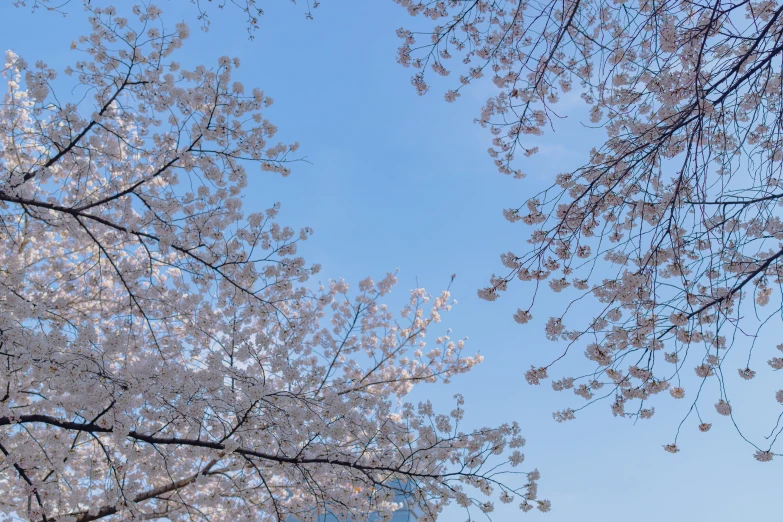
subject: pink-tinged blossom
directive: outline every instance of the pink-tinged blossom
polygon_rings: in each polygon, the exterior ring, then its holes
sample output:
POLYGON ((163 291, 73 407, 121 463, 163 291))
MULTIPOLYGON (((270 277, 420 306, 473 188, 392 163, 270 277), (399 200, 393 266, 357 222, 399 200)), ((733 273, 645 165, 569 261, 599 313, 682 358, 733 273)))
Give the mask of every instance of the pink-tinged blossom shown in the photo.
POLYGON ((670 389, 670 394, 673 398, 677 399, 681 399, 685 397, 685 390, 681 387, 675 387, 670 389))
POLYGON ((515 467, 522 463, 524 460, 524 454, 523 454, 517 450, 510 454, 509 459, 510 464, 515 467))
POLYGON ((773 453, 769 450, 765 451, 759 450, 755 452, 754 457, 757 461, 762 462, 768 462, 772 461, 773 457, 773 453))
POLYGON ((721 399, 718 403, 715 404, 715 408, 718 413, 725 416, 729 416, 732 412, 730 404, 725 401, 721 399))
POLYGON ((531 320, 533 316, 529 312, 524 310, 518 309, 514 316, 515 321, 520 324, 525 324, 531 320))
POLYGON ((614 416, 625 416, 625 404, 628 400, 622 396, 618 395, 615 400, 611 407, 611 410, 614 416))
POLYGON ((545 513, 550 511, 551 509, 551 502, 548 500, 541 500, 543 501, 538 501, 538 505, 537 506, 538 510, 545 513))
POLYGON ((557 381, 552 381, 552 388, 556 391, 561 391, 567 389, 573 388, 574 382, 574 378, 565 378, 557 381))
POLYGON ((583 383, 574 388, 574 394, 582 397, 586 400, 590 400, 594 395, 586 384, 583 383))
POLYGON ((525 374, 525 378, 528 383, 532 385, 536 385, 540 384, 540 380, 548 378, 547 369, 543 367, 537 368, 532 366, 525 374))
POLYGON ((445 101, 451 103, 455 101, 460 95, 460 93, 454 90, 448 90, 444 95, 444 97, 445 101))
POLYGON ((553 417, 557 422, 561 423, 566 421, 575 419, 574 411, 571 409, 566 409, 561 411, 553 413, 553 417))

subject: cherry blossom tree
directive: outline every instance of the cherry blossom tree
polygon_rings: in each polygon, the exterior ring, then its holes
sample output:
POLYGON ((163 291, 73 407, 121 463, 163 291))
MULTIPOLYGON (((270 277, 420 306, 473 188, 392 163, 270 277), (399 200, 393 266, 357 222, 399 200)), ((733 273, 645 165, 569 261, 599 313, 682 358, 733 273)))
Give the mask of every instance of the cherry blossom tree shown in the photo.
POLYGON ((171 58, 189 34, 186 24, 167 31, 155 6, 136 7, 127 19, 110 9, 87 5, 93 32, 72 45, 83 57, 61 77, 41 60, 32 65, 9 51, 3 73, 8 87, 0 109, 0 450, 0 510, 4 517, 35 521, 148 520, 312 520, 325 510, 358 521, 374 510, 388 520, 400 489, 425 520, 433 520, 448 503, 490 513, 495 499, 547 512, 550 502, 537 499, 538 471, 518 472, 524 440, 516 423, 471 430, 462 429, 463 399, 457 394, 453 411, 442 415, 428 401, 415 404, 403 400, 415 385, 445 381, 472 368, 482 357, 465 355, 463 342, 445 331, 426 347, 424 337, 453 304, 447 291, 435 296, 415 288, 402 312, 394 315, 381 301, 397 282, 393 273, 376 282, 365 278, 353 292, 343 280, 314 283, 318 265, 306 263, 296 252, 311 233, 277 224, 278 205, 264 212, 244 214, 241 201, 250 166, 287 176, 299 145, 273 142, 277 128, 265 118, 272 99, 231 79, 239 60, 224 57, 213 67, 182 68, 171 58))
MULTIPOLYGON (((537 152, 536 138, 559 123, 558 101, 578 95, 589 106, 589 127, 606 132, 602 145, 590 151, 582 166, 570 172, 553 173, 554 184, 503 214, 509 221, 526 225, 527 245, 501 256, 504 268, 479 295, 491 302, 518 280, 532 288, 514 317, 519 324, 531 321, 534 302, 560 292, 573 296, 572 303, 546 322, 546 337, 567 347, 552 362, 577 349, 589 359, 582 375, 553 381, 555 390, 570 389, 590 402, 609 397, 613 414, 636 419, 652 416, 651 396, 665 391, 675 399, 690 399, 700 431, 710 429, 698 407, 726 416, 734 417, 726 386, 728 374, 748 381, 758 372, 783 369, 783 360, 766 339, 757 344, 763 325, 780 325, 783 234, 781 181, 783 112, 783 4, 768 1, 654 2, 643 0, 566 0, 531 2, 524 0, 394 0, 414 16, 430 22, 419 31, 400 29, 399 64, 417 69, 411 81, 420 94, 427 93, 431 74, 448 76, 453 68, 460 75, 444 98, 453 102, 467 86, 488 75, 497 89, 475 120, 493 135, 489 153, 500 172, 521 179, 524 175, 517 162, 537 152), (729 351, 740 351, 745 362, 729 369, 723 365, 729 351), (582 302, 591 302, 587 314, 575 313, 582 302)), ((757 460, 769 461, 782 426, 777 422, 766 440, 754 442, 757 460)), ((535 385, 547 376, 551 364, 530 369, 525 378, 535 385)), ((572 418, 577 408, 556 413, 558 421, 572 418)), ((664 448, 677 452, 676 440, 664 448)), ((773 397, 783 404, 783 390, 773 397)))

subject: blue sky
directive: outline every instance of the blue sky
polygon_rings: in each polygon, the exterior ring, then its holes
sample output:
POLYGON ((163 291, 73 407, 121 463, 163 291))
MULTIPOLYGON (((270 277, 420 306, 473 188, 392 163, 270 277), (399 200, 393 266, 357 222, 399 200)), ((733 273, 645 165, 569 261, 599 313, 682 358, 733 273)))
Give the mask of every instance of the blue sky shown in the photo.
MULTIPOLYGON (((476 292, 500 266, 498 254, 524 245, 524 227, 507 223, 500 213, 548 185, 556 173, 577 167, 602 136, 582 126, 578 104, 563 108, 570 116, 540 143, 543 152, 522 164, 529 177, 519 182, 498 174, 486 152, 490 134, 472 122, 492 84, 475 85, 454 104, 446 104, 438 90, 419 98, 409 83, 410 72, 395 64, 396 28, 413 23, 404 10, 389 0, 324 0, 312 20, 305 20, 304 7, 270 1, 254 41, 248 41, 239 13, 213 11, 213 27, 207 34, 197 30, 193 7, 184 1, 160 0, 169 26, 185 18, 194 30, 177 58, 180 62, 213 64, 220 55, 238 56, 243 63, 236 75, 248 88, 261 87, 276 103, 266 112, 284 141, 301 141, 301 152, 311 163, 297 165, 288 179, 260 172, 252 177, 246 196, 247 209, 256 210, 282 202, 281 223, 315 228, 315 234, 302 251, 308 260, 323 264, 322 278, 342 278, 355 283, 367 275, 378 277, 399 267, 400 285, 390 301, 401 304, 407 289, 419 284, 435 292, 446 286, 452 273, 458 274, 451 291, 460 304, 442 322, 458 337, 469 336, 469 347, 485 355, 485 363, 447 386, 427 386, 414 393, 414 398, 431 398, 443 411, 452 409, 451 396, 458 391, 466 396, 467 423, 476 426, 519 420, 527 439, 527 466, 541 469, 540 495, 553 501, 553 511, 546 515, 498 509, 493 520, 604 521, 709 520, 782 520, 779 510, 781 459, 763 465, 752 459, 753 449, 741 441, 729 421, 711 413, 712 431, 701 435, 692 420, 684 425, 678 456, 665 453, 660 446, 671 441, 688 404, 663 399, 654 418, 634 424, 611 416, 608 403, 594 405, 569 423, 556 424, 550 413, 579 403, 573 395, 553 393, 548 383, 537 388, 525 384, 523 373, 532 364, 543 364, 562 348, 542 335, 547 313, 563 302, 548 294, 532 323, 522 327, 510 318, 523 298, 522 287, 491 304, 477 299, 476 292)), ((0 9, 4 24, 0 47, 17 51, 31 62, 41 58, 59 70, 76 57, 67 47, 85 25, 76 0, 66 25, 57 15, 16 10, 4 3, 0 9)), ((755 400, 749 388, 741 415, 750 420, 763 413, 768 420, 773 400, 755 400)), ((558 377, 583 361, 580 353, 549 374, 558 377)), ((461 511, 448 511, 441 520, 464 520, 461 511)), ((770 373, 760 358, 755 369, 770 373)))

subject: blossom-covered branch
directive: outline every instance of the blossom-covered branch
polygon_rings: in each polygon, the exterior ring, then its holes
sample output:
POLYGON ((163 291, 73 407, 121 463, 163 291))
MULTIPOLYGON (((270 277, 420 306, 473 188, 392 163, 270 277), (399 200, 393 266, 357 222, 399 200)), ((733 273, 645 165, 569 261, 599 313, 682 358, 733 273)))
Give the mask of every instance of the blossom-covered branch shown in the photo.
POLYGON ((0 401, 0 512, 9 517, 61 522, 127 518, 212 521, 312 519, 327 510, 343 517, 376 511, 389 518, 398 491, 429 521, 451 502, 490 513, 493 499, 548 511, 550 503, 537 497, 538 472, 517 472, 524 440, 516 423, 473 430, 462 429, 463 400, 448 414, 437 413, 429 402, 407 403, 403 398, 418 384, 442 382, 471 369, 482 357, 464 354, 464 342, 446 333, 427 344, 424 338, 453 304, 447 291, 435 296, 416 288, 399 314, 392 314, 381 301, 397 282, 393 273, 376 282, 365 278, 354 291, 341 279, 315 285, 311 278, 320 270, 297 255, 299 244, 311 236, 309 227, 297 232, 276 222, 279 206, 247 215, 241 209, 249 166, 288 176, 298 145, 272 142, 277 129, 265 116, 272 99, 231 79, 240 61, 224 57, 213 67, 182 68, 171 58, 189 34, 184 23, 167 32, 155 6, 135 7, 132 22, 110 8, 88 7, 93 32, 72 45, 87 57, 64 71, 75 80, 72 103, 54 92, 56 72, 42 61, 32 65, 9 51, 3 72, 9 89, 0 108, 0 401))
MULTIPOLYGON (((462 58, 464 72, 445 98, 452 102, 466 86, 487 75, 499 91, 487 101, 477 121, 494 136, 489 152, 500 172, 522 178, 518 156, 536 154, 536 137, 558 124, 558 102, 577 93, 589 107, 590 127, 605 129, 606 139, 578 170, 557 174, 553 186, 503 213, 508 220, 532 227, 525 236, 531 246, 502 255, 504 270, 479 295, 492 301, 517 280, 533 285, 532 298, 523 302, 514 319, 528 323, 540 286, 575 296, 565 311, 546 323, 547 336, 583 350, 594 366, 581 376, 556 381, 555 389, 572 389, 590 402, 597 393, 612 399, 614 415, 647 418, 654 413, 647 403, 651 396, 668 389, 676 400, 685 397, 686 386, 702 399, 688 410, 701 419, 699 405, 714 404, 718 414, 732 415, 722 364, 731 348, 745 351, 748 361, 738 368, 739 379, 753 379, 756 367, 767 359, 775 371, 783 365, 765 346, 753 352, 762 327, 780 320, 783 231, 780 208, 783 153, 781 109, 783 105, 783 7, 775 2, 753 1, 711 3, 583 0, 532 2, 516 0, 427 1, 395 0, 415 16, 427 18, 438 24, 419 32, 400 28, 399 63, 418 69, 412 81, 420 93, 428 92, 427 69, 447 76, 452 58, 462 58), (601 308, 579 312, 584 297, 598 301, 601 308), (597 392, 608 385, 612 392, 597 392)), ((781 426, 776 424, 767 440, 754 443, 758 460, 770 460, 781 426)), ((537 385, 547 374, 550 364, 529 370, 526 380, 537 385)), ((573 418, 573 409, 557 413, 558 420, 573 418)), ((701 431, 711 424, 699 419, 701 431)), ((665 447, 676 452, 676 443, 665 447)))

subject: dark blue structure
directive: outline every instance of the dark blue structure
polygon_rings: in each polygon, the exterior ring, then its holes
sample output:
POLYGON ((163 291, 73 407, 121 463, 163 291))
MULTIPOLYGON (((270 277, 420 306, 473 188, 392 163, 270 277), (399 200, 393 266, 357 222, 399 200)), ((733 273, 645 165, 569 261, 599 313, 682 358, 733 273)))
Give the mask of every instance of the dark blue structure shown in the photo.
MULTIPOLYGON (((391 518, 391 522, 417 522, 419 518, 415 507, 409 506, 407 496, 403 491, 397 491, 395 494, 394 502, 403 505, 400 509, 396 510, 391 518)), ((342 521, 330 513, 319 516, 318 522, 352 522, 350 521, 342 521)), ((372 521, 379 519, 377 514, 373 513, 367 520, 372 521)), ((298 522, 298 519, 290 516, 286 522, 298 522)))

